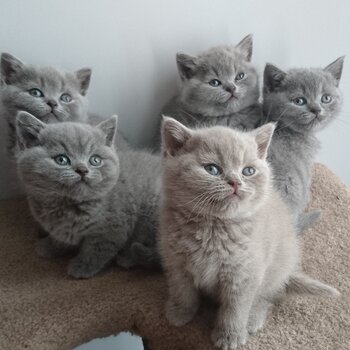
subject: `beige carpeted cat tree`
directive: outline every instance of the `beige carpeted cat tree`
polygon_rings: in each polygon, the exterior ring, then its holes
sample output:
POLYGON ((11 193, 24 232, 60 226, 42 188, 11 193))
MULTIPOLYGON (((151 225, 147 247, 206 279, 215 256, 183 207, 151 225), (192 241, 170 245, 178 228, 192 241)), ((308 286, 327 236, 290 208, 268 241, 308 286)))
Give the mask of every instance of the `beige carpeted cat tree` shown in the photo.
MULTIPOLYGON (((165 319, 163 308, 167 292, 165 281, 161 274, 137 270, 128 272, 113 268, 89 280, 74 280, 66 274, 67 259, 45 260, 35 254, 36 226, 31 217, 25 200, 2 201, 0 208, 0 350, 17 350, 26 349, 41 350, 70 349, 94 338, 106 336, 124 331, 130 331, 147 339, 151 350, 197 350, 214 349, 209 340, 210 329, 214 321, 215 309, 203 306, 196 318, 188 325, 180 328, 170 327, 165 319)), ((337 287, 343 295, 337 300, 296 297, 275 308, 263 330, 256 336, 250 338, 244 350, 286 350, 290 349, 315 350, 350 350, 350 191, 339 179, 324 166, 317 165, 314 172, 312 208, 321 208, 323 212, 321 220, 303 237, 304 253, 303 263, 307 273, 337 287)))

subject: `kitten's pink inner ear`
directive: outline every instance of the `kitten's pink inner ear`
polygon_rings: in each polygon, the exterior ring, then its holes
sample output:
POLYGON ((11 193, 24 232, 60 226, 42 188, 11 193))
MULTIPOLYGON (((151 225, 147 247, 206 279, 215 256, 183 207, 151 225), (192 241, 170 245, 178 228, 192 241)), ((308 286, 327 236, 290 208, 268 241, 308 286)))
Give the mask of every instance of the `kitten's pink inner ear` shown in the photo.
POLYGON ((164 118, 163 125, 163 130, 162 134, 163 142, 163 147, 165 151, 172 155, 175 155, 177 151, 181 149, 184 145, 187 140, 191 137, 191 130, 186 127, 180 123, 173 119, 169 118, 164 118))
POLYGON ((267 157, 268 149, 272 139, 273 133, 275 128, 275 124, 273 123, 269 123, 267 124, 262 126, 254 130, 255 138, 257 144, 258 150, 258 156, 260 159, 264 159, 267 157))

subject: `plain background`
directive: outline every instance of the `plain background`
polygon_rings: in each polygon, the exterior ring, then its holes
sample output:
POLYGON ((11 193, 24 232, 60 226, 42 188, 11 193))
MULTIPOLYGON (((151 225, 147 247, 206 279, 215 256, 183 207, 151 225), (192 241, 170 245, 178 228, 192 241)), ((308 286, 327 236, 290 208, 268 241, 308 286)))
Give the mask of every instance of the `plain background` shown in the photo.
MULTIPOLYGON (((54 1, 32 0, 0 0, 0 51, 11 53, 28 63, 50 65, 69 70, 76 70, 87 65, 94 70, 88 95, 91 110, 107 117, 116 112, 120 117, 120 128, 135 145, 148 146, 155 134, 155 128, 161 107, 174 94, 178 80, 175 61, 175 52, 180 51, 195 53, 215 45, 236 43, 249 33, 254 34, 254 46, 253 61, 261 72, 266 62, 271 62, 282 68, 318 66, 324 67, 342 55, 350 55, 350 8, 348 0, 295 0, 291 1, 271 0, 258 1, 248 0, 156 0, 150 1, 138 0, 66 0, 54 1)), ((350 114, 350 56, 345 61, 341 85, 344 95, 343 114, 319 135, 323 145, 317 159, 326 164, 350 185, 349 148, 350 114)), ((5 131, 0 127, 0 197, 7 197, 16 193, 18 183, 3 150, 5 131)), ((103 350, 102 345, 96 348, 103 350)))

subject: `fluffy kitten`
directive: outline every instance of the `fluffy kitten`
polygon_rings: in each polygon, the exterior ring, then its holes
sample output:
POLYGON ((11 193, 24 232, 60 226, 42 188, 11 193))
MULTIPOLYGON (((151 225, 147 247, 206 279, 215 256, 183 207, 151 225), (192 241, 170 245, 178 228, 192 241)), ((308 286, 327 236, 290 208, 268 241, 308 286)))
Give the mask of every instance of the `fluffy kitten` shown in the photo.
POLYGON ((181 80, 181 86, 179 92, 163 109, 163 114, 171 116, 187 126, 193 127, 198 126, 223 125, 243 129, 250 129, 254 128, 261 114, 261 108, 258 102, 259 96, 259 81, 257 72, 251 61, 253 45, 252 36, 248 34, 237 46, 223 46, 215 47, 196 56, 182 53, 178 53, 176 57, 178 69, 181 80))
POLYGON ((91 71, 89 68, 84 68, 72 73, 60 71, 52 67, 47 67, 28 65, 8 53, 1 54, 1 78, 2 82, 1 93, 1 104, 0 111, 1 117, 6 119, 9 128, 8 147, 13 155, 16 151, 16 139, 15 122, 18 111, 26 111, 46 123, 66 121, 87 121, 87 115, 86 111, 87 103, 85 96, 90 83, 91 71))
POLYGON ((273 65, 267 63, 264 73, 263 106, 264 118, 261 124, 273 121, 277 123, 276 128, 269 151, 268 159, 273 168, 274 178, 276 186, 289 205, 295 218, 299 216, 300 226, 308 226, 314 219, 318 217, 317 212, 311 213, 309 218, 305 217, 300 220, 300 216, 309 200, 309 191, 311 179, 311 170, 314 159, 319 147, 319 143, 316 137, 316 133, 334 120, 341 110, 342 100, 339 84, 342 72, 344 57, 341 57, 323 69, 292 69, 285 72, 273 65))
POLYGON ((17 118, 17 130, 21 151, 18 156, 18 172, 25 187, 32 214, 49 235, 39 242, 38 251, 40 255, 49 257, 64 253, 63 248, 76 248, 79 252, 68 265, 68 274, 78 278, 87 278, 96 274, 116 257, 119 264, 128 267, 138 264, 148 265, 153 264, 157 256, 154 252, 158 212, 158 197, 160 185, 160 163, 159 158, 148 153, 131 151, 116 153, 114 145, 117 118, 113 117, 95 127, 85 124, 69 122, 46 124, 25 112, 20 112, 17 118), (140 251, 145 254, 141 257, 137 255, 140 251))
POLYGON ((252 334, 262 327, 269 309, 275 299, 282 296, 286 291, 324 295, 339 295, 336 290, 304 275, 299 268, 300 256, 297 237, 286 205, 272 186, 269 166, 265 159, 274 128, 271 123, 246 133, 219 126, 203 129, 191 130, 171 118, 165 118, 163 125, 163 152, 164 156, 163 199, 160 220, 159 248, 168 280, 169 298, 166 307, 166 316, 171 324, 179 326, 189 322, 194 316, 199 305, 199 292, 207 294, 219 302, 219 309, 212 336, 213 343, 222 350, 234 349, 247 341, 248 332, 252 334))

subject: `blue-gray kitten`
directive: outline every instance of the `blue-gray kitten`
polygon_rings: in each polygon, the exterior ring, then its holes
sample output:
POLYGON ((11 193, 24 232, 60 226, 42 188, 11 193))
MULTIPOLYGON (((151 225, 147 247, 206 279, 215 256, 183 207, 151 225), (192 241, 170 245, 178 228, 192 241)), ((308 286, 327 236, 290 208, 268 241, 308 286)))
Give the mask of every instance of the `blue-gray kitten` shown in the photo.
POLYGON ((278 124, 272 140, 268 159, 273 168, 275 184, 278 189, 289 205, 295 218, 299 221, 300 230, 310 225, 318 216, 318 212, 313 212, 308 216, 300 215, 304 210, 309 200, 309 191, 311 180, 311 171, 313 162, 319 147, 319 142, 316 137, 316 133, 334 120, 341 110, 342 100, 339 84, 342 72, 344 57, 340 57, 325 68, 295 69, 284 71, 271 64, 266 65, 264 73, 263 106, 264 118, 261 124, 273 121, 278 124))
POLYGON ((77 248, 78 253, 69 264, 68 273, 76 278, 87 278, 96 274, 115 258, 120 265, 126 267, 137 265, 152 265, 157 258, 155 251, 155 234, 157 226, 158 198, 160 187, 160 169, 159 158, 148 153, 132 151, 116 153, 114 142, 116 131, 116 116, 94 127, 87 124, 69 122, 46 124, 25 112, 20 112, 17 118, 17 132, 21 151, 18 156, 18 171, 25 187, 32 214, 49 236, 39 241, 38 251, 40 255, 50 257, 64 253, 66 249, 77 248))
POLYGON ((17 58, 7 53, 1 54, 1 101, 2 103, 0 111, 1 117, 6 119, 9 128, 8 147, 11 152, 15 154, 16 142, 16 137, 15 126, 16 116, 19 111, 26 111, 46 123, 66 121, 86 121, 87 117, 86 106, 87 108, 86 94, 89 86, 91 74, 91 69, 84 68, 72 73, 60 71, 52 67, 46 67, 30 65, 25 64, 17 58))
POLYGON ((251 61, 253 44, 251 35, 247 35, 237 46, 223 46, 215 47, 196 56, 182 53, 178 53, 176 57, 178 69, 181 79, 181 86, 179 92, 163 109, 163 114, 171 116, 185 125, 192 127, 201 126, 221 125, 244 129, 251 129, 255 127, 261 115, 261 108, 258 102, 259 96, 259 81, 257 72, 251 61))

